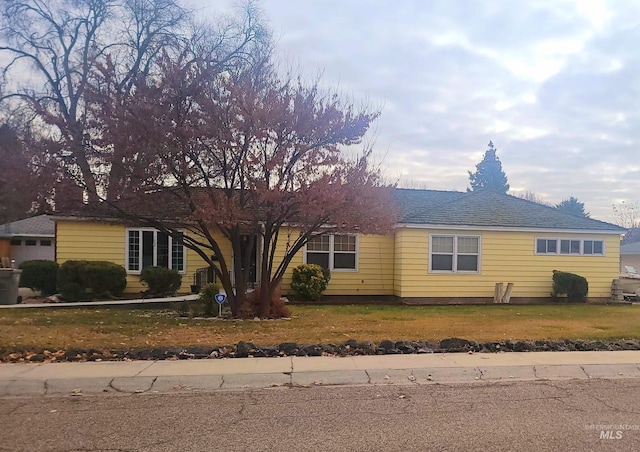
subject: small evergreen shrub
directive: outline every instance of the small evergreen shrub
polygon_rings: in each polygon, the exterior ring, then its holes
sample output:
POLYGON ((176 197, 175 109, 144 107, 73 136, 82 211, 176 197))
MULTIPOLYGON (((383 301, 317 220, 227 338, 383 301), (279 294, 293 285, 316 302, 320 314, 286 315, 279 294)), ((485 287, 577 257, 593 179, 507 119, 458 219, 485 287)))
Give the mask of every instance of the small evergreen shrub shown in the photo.
POLYGON ((20 281, 20 285, 24 287, 28 287, 34 290, 40 290, 43 295, 51 295, 56 293, 56 279, 59 266, 57 262, 46 260, 33 260, 22 262, 19 267, 22 271, 20 281))
POLYGON ((317 301, 326 289, 331 278, 329 269, 324 269, 320 266, 316 264, 302 264, 293 269, 291 288, 298 297, 304 300, 317 301))
POLYGON ((118 297, 121 296, 126 286, 126 271, 122 266, 106 261, 89 261, 81 260, 75 261, 71 260, 63 263, 58 270, 57 281, 58 287, 64 299, 71 301, 86 301, 92 298, 98 298, 114 296, 118 297))
POLYGON ((220 285, 216 283, 211 283, 203 287, 199 294, 198 300, 203 306, 203 311, 205 316, 212 317, 218 315, 218 304, 214 297, 220 292, 220 285))
POLYGON ((175 294, 181 285, 182 277, 177 270, 171 269, 164 267, 145 267, 142 271, 139 280, 148 286, 147 294, 152 295, 157 295, 162 296, 175 294))
POLYGON ((107 297, 112 296, 121 297, 126 286, 126 270, 121 266, 111 262, 105 261, 89 261, 80 269, 81 277, 86 287, 90 289, 94 297, 107 297))
POLYGON ((82 268, 89 262, 84 260, 69 260, 60 265, 57 275, 57 286, 64 299, 68 301, 85 301, 89 299, 88 287, 86 285, 82 277, 81 272, 82 268))
POLYGON ((584 277, 571 273, 553 270, 553 287, 552 298, 557 301, 559 295, 567 295, 567 301, 572 302, 585 302, 588 291, 588 282, 584 277))

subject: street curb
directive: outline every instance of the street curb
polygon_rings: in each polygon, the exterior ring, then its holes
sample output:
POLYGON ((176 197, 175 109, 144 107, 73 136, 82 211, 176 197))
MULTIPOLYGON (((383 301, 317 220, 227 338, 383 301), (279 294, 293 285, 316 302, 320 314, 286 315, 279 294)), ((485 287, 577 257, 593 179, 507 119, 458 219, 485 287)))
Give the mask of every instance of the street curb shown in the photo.
POLYGON ((226 391, 251 389, 333 387, 358 385, 365 386, 402 386, 409 385, 506 383, 528 381, 585 380, 594 379, 640 379, 640 352, 521 353, 504 353, 491 356, 454 354, 426 355, 365 356, 340 358, 332 357, 309 358, 291 357, 276 359, 212 360, 136 362, 66 363, 31 364, 0 364, 0 397, 29 396, 73 396, 108 394, 143 394, 226 391))

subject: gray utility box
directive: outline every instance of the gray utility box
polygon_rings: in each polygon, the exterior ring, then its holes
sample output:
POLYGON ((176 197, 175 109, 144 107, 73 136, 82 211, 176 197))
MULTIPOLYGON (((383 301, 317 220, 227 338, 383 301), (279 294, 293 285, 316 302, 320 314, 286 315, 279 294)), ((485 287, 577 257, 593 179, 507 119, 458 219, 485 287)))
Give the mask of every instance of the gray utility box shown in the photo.
POLYGON ((18 292, 20 277, 22 270, 9 268, 0 268, 0 304, 4 305, 17 304, 18 300, 18 292))

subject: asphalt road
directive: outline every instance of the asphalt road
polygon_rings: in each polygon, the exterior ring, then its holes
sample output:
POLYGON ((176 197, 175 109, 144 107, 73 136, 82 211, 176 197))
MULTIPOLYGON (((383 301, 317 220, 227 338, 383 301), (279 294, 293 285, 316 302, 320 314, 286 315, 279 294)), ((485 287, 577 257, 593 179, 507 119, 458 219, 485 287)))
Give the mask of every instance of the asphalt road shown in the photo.
POLYGON ((640 450, 640 379, 593 379, 587 380, 538 381, 495 383, 384 386, 284 387, 254 390, 161 394, 111 394, 87 396, 6 397, 0 399, 0 450, 17 451, 359 451, 494 451, 640 450))

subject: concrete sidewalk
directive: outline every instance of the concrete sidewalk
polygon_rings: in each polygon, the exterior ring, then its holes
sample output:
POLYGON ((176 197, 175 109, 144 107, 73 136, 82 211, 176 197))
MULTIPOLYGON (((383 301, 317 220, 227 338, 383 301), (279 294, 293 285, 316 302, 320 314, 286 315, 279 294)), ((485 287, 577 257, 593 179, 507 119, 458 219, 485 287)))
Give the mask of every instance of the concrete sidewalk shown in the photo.
POLYGON ((67 395, 77 396, 91 394, 122 393, 128 394, 207 391, 336 385, 398 385, 468 383, 480 384, 484 382, 609 378, 640 378, 640 351, 596 351, 592 352, 515 352, 491 354, 437 354, 336 357, 298 357, 155 361, 62 363, 28 364, 0 364, 0 396, 67 395))

